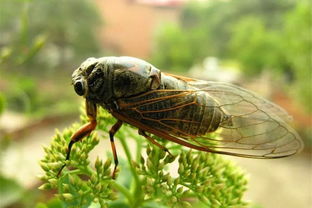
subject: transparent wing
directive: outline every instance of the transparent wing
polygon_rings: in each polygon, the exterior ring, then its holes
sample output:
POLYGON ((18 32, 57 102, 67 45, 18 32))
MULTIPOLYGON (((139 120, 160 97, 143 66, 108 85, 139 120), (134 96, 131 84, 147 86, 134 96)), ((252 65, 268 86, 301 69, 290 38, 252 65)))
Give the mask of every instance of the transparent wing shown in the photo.
MULTIPOLYGON (((140 95, 129 98, 118 100, 118 105, 125 115, 121 120, 130 120, 127 122, 141 129, 159 136, 163 138, 198 150, 217 153, 244 157, 259 158, 276 158, 288 156, 296 153, 302 149, 302 142, 299 136, 293 128, 288 124, 290 117, 285 110, 245 89, 226 83, 198 81, 189 81, 190 86, 189 90, 180 90, 168 89, 153 90, 140 95), (216 131, 205 135, 191 134, 188 128, 179 128, 180 123, 191 124, 186 126, 191 126, 197 129, 203 124, 198 120, 194 121, 194 117, 201 117, 204 115, 195 115, 194 109, 200 108, 204 105, 210 109, 220 109, 224 114, 224 120, 217 124, 219 126, 216 131), (216 102, 205 102, 204 99, 194 99, 202 96, 203 93, 213 99, 216 102)), ((213 119, 201 119, 210 123, 213 119)))
POLYGON ((209 94, 218 103, 216 107, 220 108, 230 117, 226 122, 222 122, 218 131, 220 137, 216 137, 216 139, 212 139, 207 135, 197 138, 190 138, 196 143, 201 146, 206 146, 217 151, 223 151, 240 156, 260 158, 275 158, 282 157, 294 154, 302 149, 303 145, 299 136, 293 128, 289 126, 288 122, 291 121, 291 118, 284 109, 266 100, 247 90, 231 84, 225 83, 205 81, 196 81, 188 83, 192 86, 198 88, 199 91, 203 91, 209 94))
POLYGON ((238 86, 232 84, 221 82, 208 81, 196 80, 198 81, 189 82, 190 85, 199 89, 202 89, 206 91, 215 91, 215 94, 219 94, 217 98, 221 96, 222 100, 225 101, 229 102, 229 100, 233 97, 227 98, 223 96, 222 97, 222 92, 235 94, 243 97, 246 99, 248 99, 256 105, 258 106, 262 106, 267 111, 274 114, 279 117, 286 122, 290 122, 293 120, 292 118, 284 109, 277 105, 263 98, 248 90, 238 86))

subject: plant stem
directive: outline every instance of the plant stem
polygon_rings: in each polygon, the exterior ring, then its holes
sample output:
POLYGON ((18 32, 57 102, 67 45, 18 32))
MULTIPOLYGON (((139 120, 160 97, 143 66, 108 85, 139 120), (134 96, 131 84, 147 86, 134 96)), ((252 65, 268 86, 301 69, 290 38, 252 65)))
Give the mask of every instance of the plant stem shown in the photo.
POLYGON ((125 138, 123 137, 119 137, 119 138, 124 150, 127 157, 128 162, 130 167, 130 171, 131 171, 134 178, 134 183, 135 181, 134 187, 134 191, 133 195, 135 196, 132 206, 133 207, 139 207, 142 202, 141 197, 142 199, 142 195, 140 187, 140 180, 137 174, 135 169, 132 164, 132 159, 130 151, 127 144, 126 145, 125 138))
POLYGON ((127 157, 128 162, 130 167, 130 169, 133 175, 136 182, 139 183, 139 179, 137 174, 132 164, 132 157, 129 149, 127 143, 126 145, 125 139, 121 137, 120 140, 123 147, 126 155, 127 157))
POLYGON ((141 157, 142 143, 141 142, 136 140, 137 145, 136 154, 136 161, 140 161, 141 157))

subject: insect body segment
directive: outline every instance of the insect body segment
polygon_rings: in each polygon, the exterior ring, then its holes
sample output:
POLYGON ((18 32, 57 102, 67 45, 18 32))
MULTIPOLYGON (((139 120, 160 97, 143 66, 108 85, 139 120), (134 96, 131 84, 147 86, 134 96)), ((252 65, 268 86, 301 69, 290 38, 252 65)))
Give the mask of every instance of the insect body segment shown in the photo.
POLYGON ((152 126, 156 129, 164 131, 179 136, 193 135, 194 136, 205 135, 206 133, 215 131, 218 127, 225 116, 221 109, 217 108, 214 100, 204 93, 199 93, 195 91, 175 91, 165 90, 162 92, 159 90, 155 92, 151 91, 137 97, 127 98, 118 100, 119 106, 123 114, 139 121, 147 125, 152 126))
POLYGON ((300 137, 289 125, 290 117, 285 110, 245 89, 226 83, 205 81, 163 73, 152 65, 140 59, 129 57, 104 57, 102 58, 89 58, 73 73, 72 78, 74 88, 77 94, 84 97, 87 103, 86 108, 89 117, 90 123, 80 129, 73 135, 68 148, 67 160, 69 159, 70 151, 73 144, 92 132, 96 124, 96 106, 100 106, 109 111, 119 121, 109 131, 111 144, 114 155, 115 167, 113 174, 114 177, 118 161, 114 140, 114 135, 124 122, 138 128, 141 135, 164 150, 169 151, 148 135, 153 134, 159 137, 197 150, 243 157, 256 158, 278 158, 292 155, 300 151, 303 146, 300 137), (211 136, 213 132, 216 136, 211 136))

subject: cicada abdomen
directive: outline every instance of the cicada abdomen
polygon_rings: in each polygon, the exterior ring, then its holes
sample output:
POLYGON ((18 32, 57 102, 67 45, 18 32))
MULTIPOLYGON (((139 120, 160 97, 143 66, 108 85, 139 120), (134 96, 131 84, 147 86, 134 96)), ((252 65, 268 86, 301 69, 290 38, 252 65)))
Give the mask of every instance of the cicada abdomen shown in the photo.
POLYGON ((167 89, 163 90, 151 91, 135 97, 120 99, 118 101, 118 105, 122 114, 161 131, 165 131, 172 135, 181 136, 197 136, 204 135, 210 132, 214 132, 222 122, 228 121, 231 118, 223 112, 221 108, 219 108, 217 102, 206 93, 194 90, 173 90, 167 89))

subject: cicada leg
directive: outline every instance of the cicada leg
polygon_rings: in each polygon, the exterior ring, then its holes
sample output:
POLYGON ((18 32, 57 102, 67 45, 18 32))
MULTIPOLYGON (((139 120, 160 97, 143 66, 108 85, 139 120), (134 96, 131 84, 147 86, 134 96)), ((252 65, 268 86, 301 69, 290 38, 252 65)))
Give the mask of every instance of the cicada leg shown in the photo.
MULTIPOLYGON (((89 135, 95 129, 97 124, 96 117, 97 111, 96 104, 93 103, 86 100, 86 112, 89 119, 89 123, 85 124, 84 126, 80 127, 76 133, 72 135, 70 142, 68 145, 66 159, 65 161, 68 161, 70 159, 70 155, 73 144, 81 140, 85 137, 89 135)), ((58 172, 57 177, 60 175, 63 169, 66 165, 66 162, 60 169, 58 172)))
POLYGON ((112 175, 112 178, 115 179, 115 176, 118 164, 118 160, 117 153, 114 141, 114 137, 115 133, 119 130, 122 125, 123 122, 120 120, 118 120, 111 128, 109 132, 111 146, 113 154, 114 160, 115 165, 114 168, 112 175))
POLYGON ((166 152, 171 156, 173 157, 173 156, 169 151, 167 148, 160 144, 151 137, 149 135, 148 136, 144 130, 139 129, 138 133, 143 136, 147 139, 153 144, 157 146, 162 150, 166 152))

